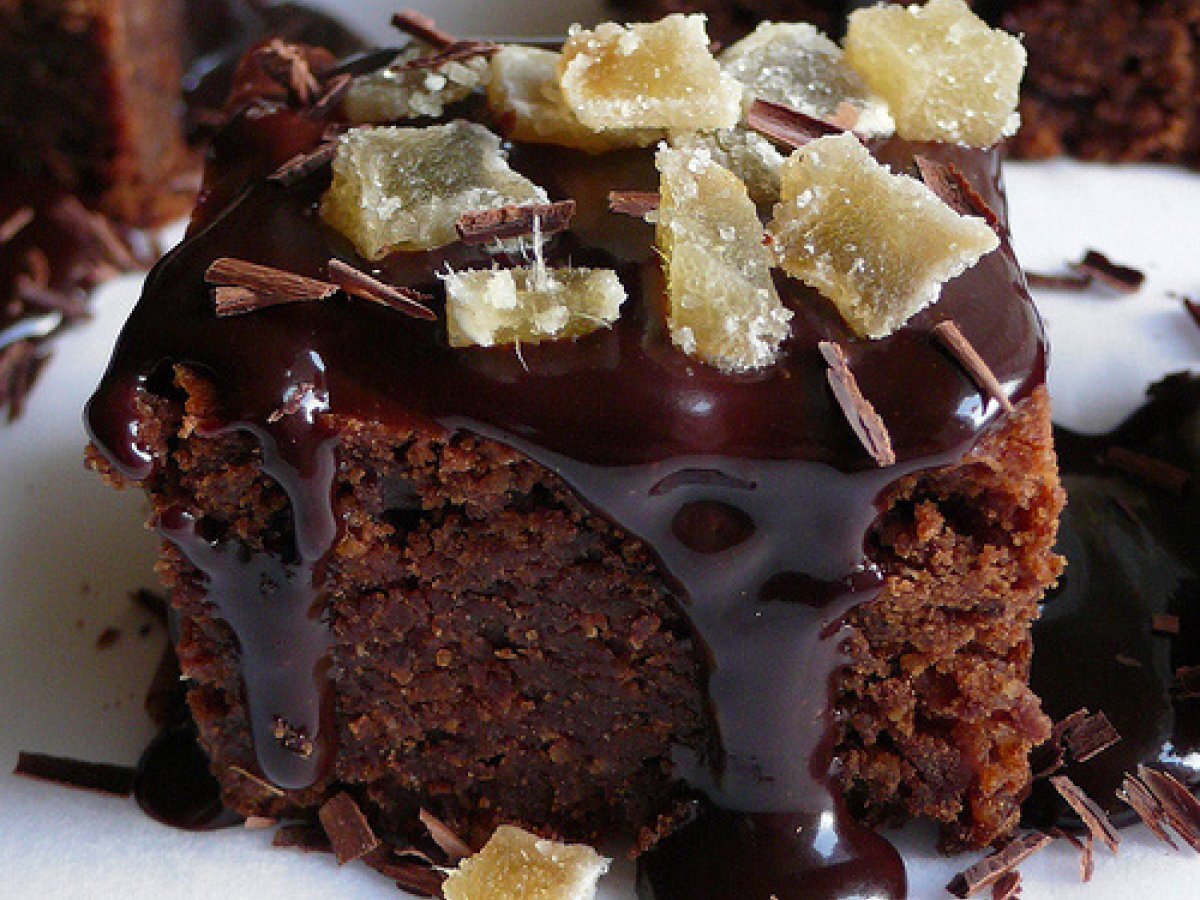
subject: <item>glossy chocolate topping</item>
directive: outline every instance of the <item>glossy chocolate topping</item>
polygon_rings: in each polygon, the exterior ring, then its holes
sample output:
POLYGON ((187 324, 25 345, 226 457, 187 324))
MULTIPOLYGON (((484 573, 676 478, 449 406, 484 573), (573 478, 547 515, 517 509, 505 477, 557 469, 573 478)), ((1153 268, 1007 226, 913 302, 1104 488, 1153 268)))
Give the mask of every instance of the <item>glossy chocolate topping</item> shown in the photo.
MULTIPOLYGON (((1061 524, 1059 550, 1069 562, 1060 587, 1046 598, 1043 618, 1036 624, 1032 685, 1050 716, 1057 720, 1081 708, 1105 713, 1121 735, 1121 741, 1089 761, 1070 765, 1067 774, 1121 823, 1136 821, 1134 813, 1114 796, 1124 775, 1143 763, 1165 768, 1193 789, 1200 788, 1200 698, 1175 686, 1178 669, 1200 665, 1200 377, 1180 374, 1151 387, 1151 402, 1110 434, 1089 437, 1058 428, 1056 442, 1069 502, 1061 524), (1144 482, 1103 463, 1110 446, 1136 451, 1191 472, 1191 484, 1180 494, 1144 482), (1178 634, 1155 631, 1155 614, 1178 617, 1178 634)), ((1072 823, 1072 815, 1048 784, 1038 784, 1026 807, 1026 816, 1033 824, 1072 823)))
MULTIPOLYGON (((373 268, 315 215, 328 174, 285 188, 264 179, 276 166, 316 145, 327 124, 278 105, 263 105, 235 119, 213 144, 207 181, 187 241, 153 271, 87 415, 93 439, 115 465, 132 480, 148 478, 155 463, 139 438, 135 396, 165 363, 187 365, 212 382, 221 415, 206 431, 246 430, 262 445, 264 466, 291 498, 296 540, 291 558, 268 557, 206 539, 190 510, 172 511, 159 526, 208 579, 209 596, 237 632, 261 775, 287 789, 314 783, 337 752, 322 721, 322 669, 328 636, 322 623, 321 562, 338 534, 330 495, 337 458, 336 417, 469 431, 509 444, 557 474, 597 511, 648 543, 679 588, 680 603, 709 659, 708 699, 715 727, 707 752, 678 752, 677 769, 701 799, 699 817, 643 860, 642 890, 661 898, 741 898, 751 900, 905 895, 904 867, 887 842, 852 822, 829 785, 833 731, 829 686, 845 660, 840 643, 844 613, 875 596, 883 581, 863 548, 882 490, 906 473, 959 460, 1000 413, 929 336, 934 323, 953 318, 1016 400, 1043 381, 1045 353, 1041 326, 1008 243, 944 289, 941 300, 885 341, 855 341, 829 302, 780 273, 777 287, 796 317, 780 363, 759 373, 730 377, 693 361, 672 346, 662 321, 663 283, 650 226, 606 209, 610 189, 656 190, 652 150, 591 157, 561 148, 512 147, 510 163, 558 198, 579 203, 572 228, 548 242, 547 263, 614 268, 630 294, 617 325, 582 338, 514 348, 449 349, 443 323, 428 324, 346 296, 217 320, 203 274, 214 258, 232 256, 320 278, 331 255, 442 302, 439 270, 524 263, 458 243, 433 252, 397 254, 373 268), (842 341, 859 384, 891 432, 899 464, 879 470, 860 446, 829 391, 817 342, 842 341), (301 416, 271 417, 299 389, 309 398, 301 416), (690 866, 697 854, 711 860, 711 872, 690 866)), ((996 152, 890 141, 875 148, 881 160, 907 171, 916 152, 954 161, 998 213, 1005 211, 996 152)))

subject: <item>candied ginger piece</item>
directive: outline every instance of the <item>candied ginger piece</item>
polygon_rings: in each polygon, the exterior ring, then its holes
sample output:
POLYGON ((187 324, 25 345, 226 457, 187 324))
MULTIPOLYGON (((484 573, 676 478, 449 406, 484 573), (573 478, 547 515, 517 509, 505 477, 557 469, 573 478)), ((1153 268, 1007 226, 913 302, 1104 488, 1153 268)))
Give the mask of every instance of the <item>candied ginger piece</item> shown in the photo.
POLYGON ((938 140, 985 148, 1014 132, 1020 123, 1017 108, 1019 87, 1026 63, 1026 52, 1018 38, 988 26, 961 0, 931 0, 924 6, 895 6, 882 4, 851 13, 845 43, 845 59, 889 105, 900 136, 912 140, 938 140))
POLYGON ((558 68, 562 54, 539 48, 510 45, 504 47, 491 59, 492 72, 487 92, 489 106, 506 135, 514 140, 557 145, 599 154, 623 147, 642 147, 650 145, 666 136, 661 129, 612 128, 600 132, 583 125, 567 104, 558 81, 558 68))
POLYGON ((446 314, 450 344, 455 347, 476 346, 488 347, 508 343, 536 343, 546 340, 579 337, 612 324, 619 316, 627 292, 613 270, 578 268, 548 269, 539 262, 531 268, 450 271, 443 276, 446 288, 446 314))
POLYGON ((770 227, 785 271, 829 297, 857 335, 874 338, 887 336, 939 296, 942 284, 962 273, 998 246, 998 237, 982 218, 958 215, 922 183, 910 177, 891 173, 851 134, 821 137, 795 152, 783 166, 781 199, 770 227))
POLYGON ((322 199, 320 213, 325 222, 349 238, 363 257, 376 261, 395 251, 433 249, 457 241, 456 222, 463 213, 511 205, 547 202, 546 191, 507 166, 499 137, 479 124, 456 121, 444 125, 421 128, 387 126, 354 128, 339 139, 331 186, 322 199))
POLYGON ((465 99, 477 89, 486 84, 492 71, 486 55, 471 56, 465 59, 451 59, 436 65, 426 66, 420 64, 421 58, 430 56, 432 51, 418 44, 402 52, 389 66, 354 78, 342 105, 350 121, 359 124, 381 124, 422 117, 436 118, 442 116, 446 108, 465 99))
POLYGON ((830 121, 844 116, 843 105, 849 105, 856 112, 853 130, 871 136, 887 136, 894 132, 895 126, 886 104, 844 60, 841 48, 811 24, 763 22, 749 35, 724 51, 720 57, 724 70, 744 85, 749 99, 759 98, 788 106, 815 118, 830 121))
POLYGON ((745 184, 752 199, 757 203, 770 203, 779 200, 780 174, 785 157, 770 140, 757 132, 738 125, 733 129, 710 132, 683 133, 672 137, 672 145, 692 153, 704 148, 715 162, 729 170, 745 184))
POLYGON ((594 900, 598 879, 607 872, 611 862, 586 845, 570 845, 542 839, 514 826, 501 825, 481 851, 463 861, 443 884, 445 900, 594 900))
POLYGON ((568 104, 583 125, 593 129, 641 127, 693 130, 732 128, 740 117, 742 106, 740 85, 720 67, 710 51, 704 16, 672 14, 656 22, 623 26, 608 21, 589 31, 573 26, 564 45, 559 70, 561 89, 568 104))
POLYGON ((669 301, 668 324, 673 342, 689 355, 726 371, 746 371, 774 363, 781 343, 788 336, 791 313, 778 297, 771 275, 771 254, 763 243, 763 229, 746 188, 735 175, 716 162, 704 146, 673 147, 663 145, 655 158, 661 177, 656 243, 663 255, 669 301))

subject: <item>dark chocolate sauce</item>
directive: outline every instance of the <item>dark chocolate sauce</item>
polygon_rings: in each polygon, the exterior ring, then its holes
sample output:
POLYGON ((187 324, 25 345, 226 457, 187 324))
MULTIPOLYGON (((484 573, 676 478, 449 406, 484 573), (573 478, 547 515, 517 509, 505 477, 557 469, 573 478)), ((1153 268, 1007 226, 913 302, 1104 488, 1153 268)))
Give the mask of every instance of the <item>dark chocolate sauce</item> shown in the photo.
MULTIPOLYGON (((952 317, 982 354, 1012 397, 1019 400, 1043 381, 1045 353, 1041 326, 1008 243, 945 288, 940 302, 884 341, 855 341, 829 302, 779 273, 776 284, 796 317, 780 363, 759 373, 729 377, 692 361, 671 345, 661 314, 663 288, 650 225, 607 211, 611 189, 654 190, 657 186, 651 150, 591 157, 559 148, 515 146, 510 161, 557 199, 574 198, 579 209, 570 231, 552 239, 545 250, 549 262, 616 269, 630 295, 618 324, 583 338, 522 347, 449 349, 442 324, 420 323, 350 298, 280 307, 233 319, 217 320, 202 274, 216 257, 229 255, 321 278, 331 254, 441 299, 438 270, 520 263, 458 243, 434 252, 397 254, 375 267, 357 257, 348 241, 324 226, 314 212, 328 175, 285 188, 264 180, 280 164, 315 145, 327 124, 270 104, 238 117, 213 143, 207 181, 186 242, 154 270, 87 413, 92 437, 115 465, 133 480, 151 476, 155 462, 139 439, 135 398, 165 362, 190 366, 211 381, 220 408, 208 431, 245 430, 260 443, 265 468, 290 496, 296 536, 291 553, 259 554, 221 543, 186 509, 171 513, 159 525, 208 580, 208 594, 238 635, 258 758, 263 775, 288 789, 311 785, 337 753, 331 730, 320 728, 323 653, 321 562, 337 535, 330 490, 337 451, 321 413, 480 434, 511 445, 556 473, 587 503, 651 547, 680 589, 681 604, 710 662, 707 692, 713 723, 711 747, 678 749, 676 768, 700 800, 701 816, 644 860, 642 887, 658 898, 900 898, 906 892, 903 865, 890 844, 853 822, 830 787, 834 730, 829 690, 843 664, 842 621, 848 610, 875 597, 883 580, 864 549, 882 491, 906 473, 959 460, 1000 412, 929 339, 933 324, 952 317), (889 428, 900 463, 879 470, 859 445, 827 387, 820 340, 842 341, 861 387, 889 428), (301 416, 271 417, 297 389, 316 382, 314 405, 301 416), (311 755, 298 755, 275 737, 279 720, 315 741, 311 755), (709 858, 713 872, 690 865, 696 852, 709 858)), ((916 152, 955 161, 999 214, 1005 210, 996 152, 890 141, 875 152, 896 169, 910 169, 916 152)))
POLYGON ((214 830, 238 824, 242 818, 225 808, 221 800, 219 783, 209 770, 208 758, 199 744, 195 725, 189 722, 174 725, 160 733, 147 748, 139 761, 134 783, 134 795, 141 809, 155 820, 174 827, 194 831, 214 830))
MULTIPOLYGON (((1123 739, 1088 762, 1071 764, 1067 772, 1091 797, 1125 824, 1137 818, 1115 795, 1124 775, 1143 763, 1165 768, 1194 789, 1200 788, 1200 699, 1171 691, 1176 669, 1200 664, 1200 377, 1180 374, 1151 387, 1149 404, 1108 435, 1088 437, 1058 428, 1056 438, 1063 478, 1070 499, 1062 521, 1059 550, 1069 562, 1060 587, 1047 597, 1042 618, 1035 626, 1032 686, 1055 721, 1082 707, 1106 713, 1123 739), (1180 496, 1104 466, 1103 457, 1109 446, 1130 449, 1170 463, 1193 474, 1190 485, 1180 496), (1154 633, 1153 616, 1164 613, 1179 616, 1178 635, 1154 633)), ((1077 821, 1049 785, 1039 783, 1025 809, 1028 820, 1037 825, 1077 821)))

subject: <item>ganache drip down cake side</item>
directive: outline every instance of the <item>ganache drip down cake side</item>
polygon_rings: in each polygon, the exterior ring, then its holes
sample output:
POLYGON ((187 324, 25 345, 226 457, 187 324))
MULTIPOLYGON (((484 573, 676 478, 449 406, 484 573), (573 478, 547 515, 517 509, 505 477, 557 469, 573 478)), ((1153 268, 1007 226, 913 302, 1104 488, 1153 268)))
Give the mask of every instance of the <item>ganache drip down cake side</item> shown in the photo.
MULTIPOLYGON (((572 841, 638 836, 644 891, 659 897, 905 895, 899 855, 863 824, 934 818, 948 847, 982 847, 1011 833, 1030 784, 1028 752, 1050 733, 1028 681, 1036 602, 1061 569, 1052 548, 1061 501, 1050 434, 1043 331, 1008 241, 998 139, 1008 131, 1024 52, 954 3, 934 0, 967 27, 1007 88, 943 98, 938 118, 871 90, 871 37, 888 24, 861 18, 856 69, 824 36, 786 32, 714 59, 699 16, 571 32, 560 51, 457 41, 426 26, 407 47, 338 65, 323 51, 272 42, 250 53, 235 80, 233 121, 216 137, 188 238, 153 271, 88 411, 92 465, 116 484, 145 488, 163 541, 159 567, 179 617, 178 652, 193 715, 228 806, 244 816, 310 815, 339 791, 353 796, 379 834, 405 835, 424 808, 478 847, 504 822, 572 841), (801 40, 806 75, 784 84, 760 77, 776 41, 801 40)), ((937 51, 937 16, 912 25, 937 51)))

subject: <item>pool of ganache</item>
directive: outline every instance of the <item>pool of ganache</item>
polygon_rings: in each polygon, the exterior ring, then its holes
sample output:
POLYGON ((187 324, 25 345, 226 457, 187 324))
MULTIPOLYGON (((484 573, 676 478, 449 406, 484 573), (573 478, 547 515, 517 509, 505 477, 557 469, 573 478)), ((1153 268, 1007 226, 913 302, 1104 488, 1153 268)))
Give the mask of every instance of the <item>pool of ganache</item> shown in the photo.
MULTIPOLYGON (((328 173, 284 187, 265 178, 283 162, 316 146, 330 123, 276 103, 264 103, 240 115, 213 140, 204 188, 186 240, 154 269, 86 415, 93 441, 117 469, 133 481, 147 478, 155 465, 139 438, 138 394, 168 365, 190 366, 212 384, 220 413, 204 431, 245 430, 261 443, 264 467, 292 499, 297 559, 286 562, 205 540, 187 509, 160 516, 159 528, 208 579, 208 595, 236 632, 261 775, 286 789, 317 781, 335 754, 320 675, 329 640, 321 621, 320 563, 339 533, 330 494, 337 460, 337 421, 348 418, 469 431, 509 444, 556 473, 593 508, 648 544, 679 589, 681 607, 706 653, 714 738, 711 752, 678 758, 678 771, 701 799, 702 814, 643 860, 640 890, 659 899, 904 897, 903 863, 887 841, 853 821, 831 783, 833 724, 829 689, 846 660, 842 647, 845 613, 876 596, 884 577, 868 560, 865 545, 882 491, 906 474, 958 461, 1004 415, 930 339, 932 325, 951 318, 981 353, 1012 399, 1019 401, 1044 381, 1046 353, 1042 327, 1008 242, 943 289, 940 300, 884 341, 855 340, 830 303, 798 282, 777 273, 777 287, 795 318, 779 362, 759 372, 729 376, 690 359, 671 344, 663 319, 664 285, 651 225, 607 210, 608 191, 657 189, 652 149, 592 157, 555 147, 510 146, 510 163, 557 198, 578 202, 571 228, 546 243, 547 263, 615 268, 630 296, 616 325, 577 339, 514 347, 450 349, 443 322, 424 323, 346 296, 217 319, 203 275, 211 261, 228 255, 320 279, 331 256, 432 295, 441 313, 440 271, 527 262, 458 243, 425 253, 398 253, 372 266, 315 214, 328 173), (899 462, 879 469, 862 449, 829 390, 817 343, 841 342, 857 381, 888 426, 899 462), (271 737, 277 716, 315 737, 315 753, 300 757, 271 737), (302 386, 311 398, 298 415, 272 416, 302 386), (255 602, 262 583, 272 584, 272 603, 255 602)), ((898 171, 910 171, 917 153, 954 162, 1001 216, 1005 215, 999 152, 890 140, 872 146, 877 156, 898 171)), ((457 112, 485 119, 486 113, 469 104, 457 112)))

